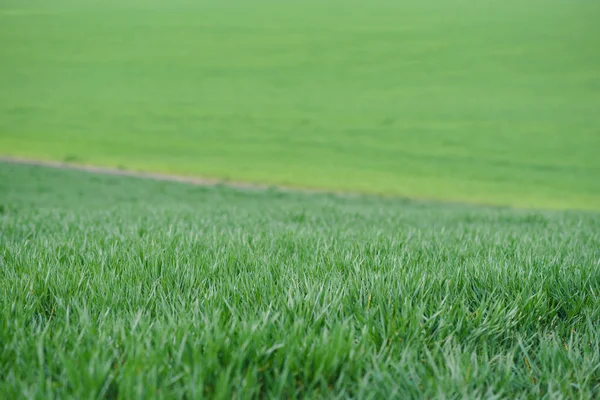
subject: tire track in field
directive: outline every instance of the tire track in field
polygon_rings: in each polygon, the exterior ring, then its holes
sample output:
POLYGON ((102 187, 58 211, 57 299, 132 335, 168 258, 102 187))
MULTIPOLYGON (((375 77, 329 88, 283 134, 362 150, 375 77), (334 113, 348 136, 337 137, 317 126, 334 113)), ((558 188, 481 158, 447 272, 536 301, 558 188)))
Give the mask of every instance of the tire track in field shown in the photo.
POLYGON ((526 207, 521 207, 509 204, 488 202, 470 202, 445 200, 423 197, 352 191, 341 191, 272 184, 253 183, 212 178, 130 170, 120 168, 95 166, 87 164, 79 164, 57 161, 41 160, 18 157, 0 156, 0 163, 24 165, 85 172, 87 173, 127 177, 159 181, 173 182, 192 185, 209 187, 222 186, 242 190, 274 190, 279 192, 313 194, 321 194, 346 197, 370 197, 385 198, 403 202, 415 202, 423 204, 433 204, 449 206, 458 206, 504 208, 509 208, 514 210, 545 211, 565 210, 560 208, 526 207))
POLYGON ((284 186, 271 184, 272 185, 236 181, 232 181, 221 179, 214 179, 195 176, 189 176, 128 170, 119 168, 105 167, 56 161, 40 160, 17 157, 4 156, 0 156, 0 163, 25 165, 86 172, 90 173, 107 175, 128 177, 161 181, 175 182, 200 186, 224 186, 238 189, 251 190, 263 190, 274 189, 278 191, 306 193, 311 194, 334 194, 346 196, 360 196, 360 193, 346 192, 338 192, 314 189, 284 186))

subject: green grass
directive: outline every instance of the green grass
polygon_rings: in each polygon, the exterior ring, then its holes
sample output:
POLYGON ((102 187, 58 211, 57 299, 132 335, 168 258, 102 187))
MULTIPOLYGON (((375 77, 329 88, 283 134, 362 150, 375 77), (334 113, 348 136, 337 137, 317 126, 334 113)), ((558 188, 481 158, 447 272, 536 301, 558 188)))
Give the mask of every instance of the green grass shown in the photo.
POLYGON ((600 51, 600 2, 591 0, 425 1, 186 1, 115 1, 105 2, 1 0, 0 13, 0 154, 46 159, 273 184, 398 195, 423 198, 549 208, 600 209, 600 51))
POLYGON ((450 205, 402 200, 237 190, 223 187, 204 187, 0 163, 0 398, 229 398, 234 397, 479 398, 599 398, 600 387, 600 214, 585 212, 546 212, 450 205))

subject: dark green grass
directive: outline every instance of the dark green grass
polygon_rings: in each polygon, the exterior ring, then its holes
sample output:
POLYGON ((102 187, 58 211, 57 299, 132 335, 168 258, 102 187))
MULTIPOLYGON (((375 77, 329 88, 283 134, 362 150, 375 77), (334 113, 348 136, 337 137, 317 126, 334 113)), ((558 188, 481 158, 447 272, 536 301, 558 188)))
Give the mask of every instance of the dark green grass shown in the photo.
POLYGON ((0 154, 273 184, 393 194, 413 197, 549 208, 600 208, 600 35, 600 2, 592 0, 480 0, 270 1, 82 1, 0 0, 0 154))
POLYGON ((497 208, 480 208, 361 197, 344 197, 197 187, 180 184, 83 174, 79 172, 0 164, 0 398, 134 398, 265 397, 450 398, 591 398, 600 396, 600 216, 594 213, 521 211, 497 208))

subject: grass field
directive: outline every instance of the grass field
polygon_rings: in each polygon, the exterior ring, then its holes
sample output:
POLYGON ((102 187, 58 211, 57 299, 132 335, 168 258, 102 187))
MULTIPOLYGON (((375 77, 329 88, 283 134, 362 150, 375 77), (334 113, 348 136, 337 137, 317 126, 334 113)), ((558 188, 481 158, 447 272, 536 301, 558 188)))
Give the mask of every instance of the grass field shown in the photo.
POLYGON ((591 0, 374 0, 370 1, 176 0, 77 1, 0 0, 0 399, 295 398, 511 398, 600 398, 600 50, 600 2, 591 0), (208 178, 216 180, 356 193, 352 195, 195 185, 1 162, 3 156, 208 178))
POLYGON ((600 397, 600 214, 585 212, 536 212, 360 197, 282 193, 274 190, 244 191, 223 187, 204 187, 0 163, 0 398, 199 398, 264 397, 451 398, 596 398, 600 397))
POLYGON ((0 9, 0 154, 233 180, 325 189, 367 192, 456 201, 550 208, 600 209, 600 30, 600 2, 589 0, 545 0, 469 1, 464 0, 346 1, 134 1, 1 0, 0 9))

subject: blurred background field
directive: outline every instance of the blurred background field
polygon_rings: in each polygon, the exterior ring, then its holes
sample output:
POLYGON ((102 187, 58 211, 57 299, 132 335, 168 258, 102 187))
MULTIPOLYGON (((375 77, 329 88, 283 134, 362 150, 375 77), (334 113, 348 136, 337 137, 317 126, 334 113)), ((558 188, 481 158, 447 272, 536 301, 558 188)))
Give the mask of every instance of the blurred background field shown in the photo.
POLYGON ((299 187, 384 194, 455 201, 546 208, 600 209, 600 2, 582 0, 436 1, 303 2, 262 0, 225 2, 157 1, 90 2, 0 1, 0 155, 299 187))

